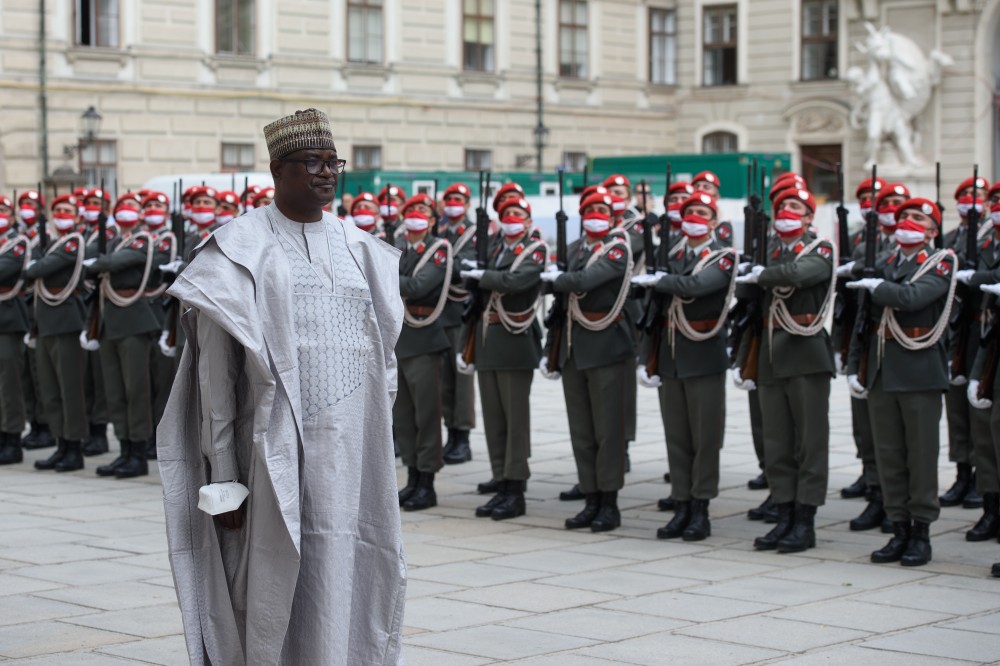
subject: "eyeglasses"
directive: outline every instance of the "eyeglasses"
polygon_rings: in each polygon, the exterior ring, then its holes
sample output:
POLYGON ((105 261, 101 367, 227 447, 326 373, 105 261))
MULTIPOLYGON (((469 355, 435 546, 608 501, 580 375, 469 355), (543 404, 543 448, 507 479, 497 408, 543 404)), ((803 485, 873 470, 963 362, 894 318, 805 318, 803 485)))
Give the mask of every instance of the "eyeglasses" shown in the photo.
POLYGON ((332 159, 328 160, 314 159, 285 159, 281 161, 300 163, 304 164, 306 171, 312 175, 320 175, 326 167, 334 174, 343 174, 346 168, 347 160, 343 159, 332 159))

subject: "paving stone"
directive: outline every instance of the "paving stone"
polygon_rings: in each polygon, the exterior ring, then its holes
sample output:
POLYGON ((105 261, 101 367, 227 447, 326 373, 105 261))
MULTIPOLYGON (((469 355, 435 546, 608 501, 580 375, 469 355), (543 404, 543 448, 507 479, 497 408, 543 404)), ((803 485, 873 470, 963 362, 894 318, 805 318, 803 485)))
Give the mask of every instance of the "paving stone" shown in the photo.
POLYGON ((464 588, 455 585, 419 580, 410 576, 407 581, 406 593, 407 603, 409 605, 409 600, 424 597, 434 597, 449 592, 457 591, 464 588))
POLYGON ((778 570, 777 567, 720 560, 707 560, 703 557, 695 556, 683 556, 666 560, 662 560, 625 567, 627 571, 661 575, 680 578, 688 578, 703 581, 721 581, 752 576, 761 575, 778 570))
POLYGON ((945 623, 941 627, 949 629, 986 633, 1000 634, 1000 613, 993 613, 972 618, 945 623))
POLYGON ((595 641, 568 636, 497 625, 487 625, 413 637, 409 643, 416 646, 446 648, 450 651, 502 660, 509 660, 550 653, 576 649, 592 645, 595 641))
POLYGON ((733 580, 687 589, 690 594, 701 594, 713 597, 770 603, 782 605, 795 605, 813 602, 850 594, 854 591, 847 588, 771 578, 757 577, 733 580))
POLYGON ((433 566, 477 559, 483 557, 483 552, 456 548, 445 545, 446 542, 435 542, 433 543, 419 543, 406 547, 406 558, 408 565, 421 566, 433 566))
POLYGON ((40 565, 117 558, 130 555, 126 552, 90 547, 92 546, 76 543, 60 543, 43 546, 23 546, 15 548, 5 548, 0 550, 0 554, 5 558, 19 561, 23 567, 25 563, 40 565))
POLYGON ((709 622, 770 611, 777 609, 778 605, 734 600, 722 602, 715 598, 681 592, 663 592, 630 599, 626 599, 600 604, 599 608, 604 608, 640 614, 647 614, 698 622, 709 622))
POLYGON ((695 586, 699 582, 694 580, 634 572, 622 569, 602 570, 598 576, 587 573, 570 574, 543 578, 538 581, 545 584, 625 596, 638 596, 646 594, 695 586))
POLYGON ((114 611, 176 602, 176 595, 172 587, 168 589, 161 586, 149 584, 145 582, 128 581, 86 586, 65 587, 47 591, 35 592, 34 596, 70 603, 89 608, 114 611))
MULTIPOLYGON (((9 595, 16 595, 63 587, 59 584, 51 581, 27 578, 15 573, 7 574, 0 573, 0 598, 9 595)), ((21 571, 21 568, 15 571, 21 571)))
POLYGON ((99 652, 103 655, 114 655, 129 659, 131 664, 133 660, 165 666, 188 666, 190 663, 183 635, 174 635, 158 638, 152 638, 134 642, 100 648, 99 652))
POLYGON ((167 604, 104 612, 97 614, 72 617, 64 621, 68 623, 116 632, 133 636, 152 638, 180 634, 183 630, 180 611, 176 604, 167 604))
POLYGON ((885 566, 866 563, 845 563, 828 561, 779 570, 763 575, 767 577, 846 587, 856 589, 878 589, 929 578, 932 574, 900 567, 888 570, 885 566))
MULTIPOLYGON (((865 593, 854 598, 864 601, 908 608, 918 608, 956 615, 973 614, 1000 608, 1000 590, 990 591, 978 591, 919 584, 911 584, 865 593)), ((984 584, 988 581, 980 581, 984 584)))
POLYGON ((947 614, 912 608, 894 608, 888 612, 885 606, 848 598, 789 608, 773 611, 767 615, 774 617, 872 632, 892 632, 917 626, 945 621, 952 617, 947 614))
POLYGON ((492 659, 460 654, 438 650, 418 647, 405 643, 403 652, 407 666, 480 666, 486 664, 497 663, 492 659))
POLYGON ((860 644, 867 647, 934 657, 961 659, 978 662, 992 662, 997 660, 1000 653, 996 634, 960 631, 938 627, 923 627, 892 635, 875 638, 860 644))
POLYGON ((849 645, 823 649, 770 662, 798 666, 839 666, 847 663, 853 666, 960 666, 978 663, 969 661, 946 659, 902 653, 896 653, 859 646, 849 645))
POLYGON ((469 603, 451 598, 431 598, 407 601, 404 621, 407 626, 434 631, 440 631, 487 624, 494 624, 525 616, 524 612, 478 603, 469 603))
MULTIPOLYGON (((134 660, 114 657, 109 655, 88 650, 62 653, 24 659, 18 659, 8 662, 20 666, 120 666, 124 664, 136 664, 134 660)), ((142 663, 155 663, 147 659, 142 663)))
POLYGON ((566 549, 558 549, 496 557, 487 561, 492 564, 535 571, 563 574, 595 570, 627 565, 635 562, 635 560, 577 553, 566 549))
POLYGON ((72 585, 90 585, 114 582, 124 580, 134 580, 161 574, 156 570, 117 563, 110 560, 97 560, 21 568, 17 570, 19 576, 22 576, 72 585))
POLYGON ((482 604, 532 612, 541 613, 573 607, 596 604, 616 599, 616 595, 544 585, 538 583, 519 582, 489 587, 475 588, 447 594, 447 598, 482 604))
POLYGON ((581 650, 580 654, 633 664, 660 666, 668 662, 693 666, 723 666, 753 663, 781 656, 785 653, 778 651, 732 644, 664 633, 613 643, 609 643, 581 650))
POLYGON ((662 632, 685 626, 686 622, 672 619, 649 616, 645 616, 593 607, 586 608, 573 608, 504 622, 503 625, 604 641, 617 641, 649 634, 662 632))
POLYGON ((479 587, 495 585, 539 578, 549 575, 545 572, 534 571, 494 565, 492 560, 488 562, 480 561, 470 561, 427 567, 418 567, 410 570, 409 575, 411 579, 450 583, 463 587, 479 587))
POLYGON ((6 596, 0 604, 0 626, 5 626, 56 619, 85 614, 94 612, 88 607, 47 599, 27 594, 6 596))
POLYGON ((46 621, 0 627, 0 656, 11 658, 26 657, 72 651, 129 641, 132 637, 123 634, 53 621, 46 621))
POLYGON ((800 652, 819 647, 852 641, 870 636, 871 632, 866 632, 763 616, 753 616, 679 629, 676 633, 715 640, 767 648, 788 652, 800 652))

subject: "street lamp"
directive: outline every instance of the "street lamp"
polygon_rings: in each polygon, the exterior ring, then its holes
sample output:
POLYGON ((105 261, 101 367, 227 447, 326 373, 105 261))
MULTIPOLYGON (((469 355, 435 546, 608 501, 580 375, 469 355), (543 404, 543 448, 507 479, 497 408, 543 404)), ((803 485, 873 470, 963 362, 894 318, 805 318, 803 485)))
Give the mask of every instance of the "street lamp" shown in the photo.
POLYGON ((77 144, 64 146, 64 156, 68 159, 72 159, 80 149, 93 143, 99 133, 103 118, 92 104, 80 117, 79 122, 79 129, 80 139, 77 144))

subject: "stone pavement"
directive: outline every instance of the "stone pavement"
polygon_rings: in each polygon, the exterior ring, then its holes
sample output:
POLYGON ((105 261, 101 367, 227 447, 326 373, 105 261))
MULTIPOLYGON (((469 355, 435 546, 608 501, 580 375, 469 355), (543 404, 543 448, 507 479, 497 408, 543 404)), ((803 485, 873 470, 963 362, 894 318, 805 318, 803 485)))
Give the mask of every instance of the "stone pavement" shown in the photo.
MULTIPOLYGON (((767 528, 745 520, 746 510, 763 500, 764 494, 746 489, 746 481, 756 473, 744 393, 730 388, 721 498, 712 503, 713 537, 698 544, 656 541, 654 530, 669 518, 655 509, 655 500, 668 494, 662 429, 653 391, 641 389, 638 442, 632 447, 632 469, 621 497, 624 527, 607 535, 565 531, 561 523, 581 506, 553 499, 575 481, 560 385, 537 377, 533 388, 534 450, 527 517, 499 523, 473 517, 473 508, 483 501, 473 488, 489 476, 482 436, 474 432, 475 461, 446 469, 439 475, 439 507, 403 517, 410 576, 405 622, 406 659, 411 666, 508 663, 586 666, 601 664, 733 664, 756 663, 949 664, 994 662, 1000 658, 1000 580, 988 577, 989 564, 1000 559, 997 542, 966 544, 963 534, 980 512, 949 507, 933 527, 934 562, 917 570, 868 563, 868 554, 887 540, 881 533, 850 533, 845 523, 863 508, 860 500, 842 501, 836 492, 860 473, 850 436, 850 413, 842 377, 833 388, 830 501, 818 514, 818 548, 796 556, 753 552, 750 540, 767 528)), ((27 464, 0 468, 0 663, 44 665, 187 664, 166 552, 160 489, 155 472, 147 479, 123 481, 97 479, 92 470, 111 456, 87 460, 87 471, 65 475, 33 471, 29 463, 51 451, 29 453, 27 464)), ((954 467, 941 455, 941 485, 951 484, 954 467)))

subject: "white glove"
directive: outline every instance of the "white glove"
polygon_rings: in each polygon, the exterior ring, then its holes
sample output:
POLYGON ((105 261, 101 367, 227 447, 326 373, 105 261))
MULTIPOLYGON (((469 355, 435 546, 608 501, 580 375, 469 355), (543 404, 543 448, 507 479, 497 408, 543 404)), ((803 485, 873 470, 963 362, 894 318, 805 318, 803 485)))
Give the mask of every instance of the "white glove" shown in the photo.
POLYGON ((761 273, 765 270, 765 266, 755 265, 750 268, 750 272, 746 275, 740 276, 735 279, 736 282, 742 284, 757 284, 761 273))
POLYGON ((850 261, 836 269, 836 277, 851 277, 853 269, 857 261, 850 261))
POLYGON ((989 293, 1000 296, 1000 282, 995 284, 988 284, 980 285, 980 290, 989 293))
POLYGON ((176 347, 170 346, 168 342, 169 331, 163 331, 159 339, 158 344, 160 351, 165 357, 172 358, 176 357, 176 347))
POLYGON ((485 273, 485 269, 472 269, 468 270, 464 270, 460 271, 460 275, 463 279, 480 280, 485 273))
POLYGON ((843 360, 841 352, 834 352, 835 368, 838 374, 846 374, 846 365, 843 360))
POLYGON ((868 392, 860 382, 858 377, 855 373, 847 376, 848 391, 852 398, 863 400, 868 398, 868 392))
POLYGON ((551 380, 556 380, 560 379, 561 375, 558 371, 554 371, 550 372, 547 366, 547 358, 543 356, 540 361, 539 365, 539 369, 545 378, 551 380))
POLYGON ((462 266, 468 269, 476 269, 478 265, 477 261, 470 259, 466 258, 462 258, 460 261, 462 266))
POLYGON ((667 274, 666 272, 658 271, 652 274, 641 274, 631 278, 631 284, 641 287, 647 287, 656 284, 661 278, 667 274))
POLYGON ((460 354, 456 354, 456 367, 458 372, 463 375, 473 375, 475 371, 475 364, 473 363, 468 364, 463 361, 462 354, 458 353, 460 354))
POLYGON ((91 258, 87 259, 83 259, 82 266, 85 268, 90 268, 97 260, 97 258, 91 258))
POLYGON ((37 344, 37 338, 31 336, 31 332, 26 332, 23 338, 23 343, 30 349, 35 349, 37 344))
POLYGON ((25 266, 25 270, 27 270, 37 263, 37 260, 33 259, 28 262, 29 263, 25 266))
POLYGON ((956 279, 960 282, 964 284, 968 285, 972 277, 976 271, 973 269, 963 269, 956 272, 956 279))
POLYGON ((742 275, 747 273, 750 269, 752 265, 752 262, 742 262, 737 265, 738 274, 742 275))
POLYGON ((961 375, 952 376, 949 371, 949 381, 950 385, 955 386, 961 386, 967 384, 968 380, 965 376, 961 375))
POLYGON ((540 274, 541 281, 546 282, 554 282, 564 272, 560 271, 554 264, 540 274))
POLYGON ((741 390, 752 391, 756 389, 756 385, 754 381, 749 379, 742 379, 741 372, 738 367, 731 368, 731 373, 734 385, 741 390))
POLYGON ((661 386, 662 381, 659 375, 649 376, 645 364, 640 364, 637 368, 636 374, 639 384, 647 388, 657 388, 661 386))
POLYGON ((873 293, 878 286, 884 282, 884 280, 880 278, 863 278, 856 281, 848 282, 844 285, 848 288, 857 289, 867 289, 873 293))
POLYGON ((980 383, 978 380, 973 380, 969 382, 967 390, 967 395, 970 405, 975 408, 983 410, 992 408, 992 400, 988 399, 979 399, 978 394, 980 383))
POLYGON ((87 330, 81 331, 79 338, 81 347, 81 348, 87 351, 97 351, 100 347, 100 342, 97 340, 90 340, 87 336, 87 330))
POLYGON ((176 260, 158 266, 159 270, 163 273, 167 273, 174 274, 178 273, 184 265, 184 261, 181 259, 174 259, 176 260))

